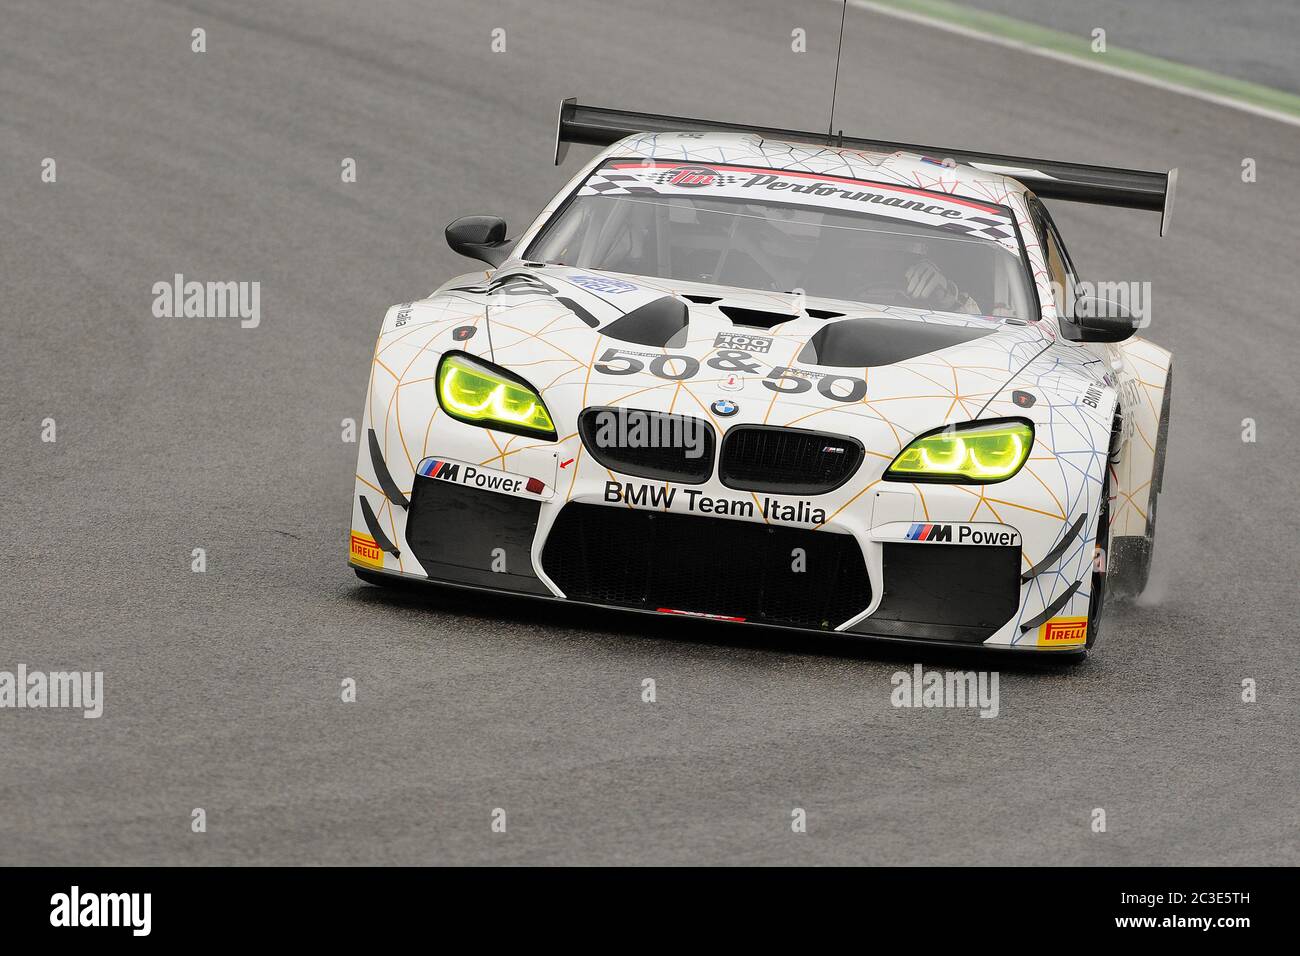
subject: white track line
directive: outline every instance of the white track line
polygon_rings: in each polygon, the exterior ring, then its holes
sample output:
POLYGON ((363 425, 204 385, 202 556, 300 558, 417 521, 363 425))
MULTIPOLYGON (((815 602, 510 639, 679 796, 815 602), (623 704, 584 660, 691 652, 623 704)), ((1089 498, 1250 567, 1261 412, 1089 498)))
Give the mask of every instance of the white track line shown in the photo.
POLYGON ((849 0, 850 6, 932 27, 963 36, 980 40, 1129 80, 1167 91, 1191 97, 1294 126, 1300 127, 1300 117, 1224 95, 1201 90, 1102 62, 1089 60, 996 34, 986 32, 922 14, 864 0, 849 0))

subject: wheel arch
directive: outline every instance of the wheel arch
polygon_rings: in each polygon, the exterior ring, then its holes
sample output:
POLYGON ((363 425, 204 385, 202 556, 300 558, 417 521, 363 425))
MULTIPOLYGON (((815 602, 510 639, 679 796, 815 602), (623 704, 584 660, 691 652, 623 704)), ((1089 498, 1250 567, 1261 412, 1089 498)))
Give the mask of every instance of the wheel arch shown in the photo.
POLYGON ((1119 371, 1119 412, 1122 417, 1120 441, 1112 456, 1112 537, 1148 538, 1151 531, 1152 502, 1162 484, 1172 370, 1172 353, 1144 340, 1136 339, 1117 346, 1121 367, 1119 371))

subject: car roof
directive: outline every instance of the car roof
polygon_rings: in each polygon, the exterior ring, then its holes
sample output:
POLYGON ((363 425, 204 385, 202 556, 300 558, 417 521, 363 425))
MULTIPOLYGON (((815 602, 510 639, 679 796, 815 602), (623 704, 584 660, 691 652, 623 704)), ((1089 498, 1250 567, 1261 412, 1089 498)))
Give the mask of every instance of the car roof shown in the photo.
POLYGON ((627 156, 705 164, 726 164, 799 171, 871 181, 897 183, 913 187, 1005 203, 1009 195, 1023 196, 1028 189, 1016 179, 963 164, 944 161, 944 157, 902 152, 879 152, 771 139, 745 132, 728 133, 683 131, 634 134, 609 147, 604 156, 627 156))

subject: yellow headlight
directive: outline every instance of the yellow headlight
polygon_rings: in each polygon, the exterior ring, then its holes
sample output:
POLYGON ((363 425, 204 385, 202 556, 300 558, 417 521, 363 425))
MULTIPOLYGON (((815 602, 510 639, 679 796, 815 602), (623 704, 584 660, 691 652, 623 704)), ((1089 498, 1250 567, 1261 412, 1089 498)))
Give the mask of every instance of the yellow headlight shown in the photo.
POLYGON ((988 424, 959 425, 915 439, 900 453, 885 473, 885 477, 898 480, 963 482, 981 483, 1006 480, 1018 472, 1028 457, 1034 438, 1032 425, 1022 421, 1002 421, 988 424))
POLYGON ((554 424, 542 399, 531 387, 504 372, 464 354, 450 353, 444 357, 438 372, 438 394, 441 406, 451 416, 463 421, 511 432, 555 438, 554 424))

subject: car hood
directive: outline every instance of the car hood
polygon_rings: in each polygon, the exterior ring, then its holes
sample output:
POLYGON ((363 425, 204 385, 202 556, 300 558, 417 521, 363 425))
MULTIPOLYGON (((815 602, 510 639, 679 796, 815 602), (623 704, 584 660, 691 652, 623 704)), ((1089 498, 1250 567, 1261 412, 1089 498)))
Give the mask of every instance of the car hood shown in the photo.
POLYGON ((893 448, 917 432, 979 417, 1013 377, 1052 342, 1034 323, 991 317, 961 315, 591 271, 562 266, 523 264, 451 281, 424 301, 396 307, 407 328, 435 322, 439 331, 425 355, 434 360, 442 352, 457 348, 504 366, 529 380, 541 393, 562 431, 572 426, 582 408, 597 406, 635 407, 706 417, 722 430, 737 422, 803 427, 857 435, 870 431, 884 448, 893 448))

